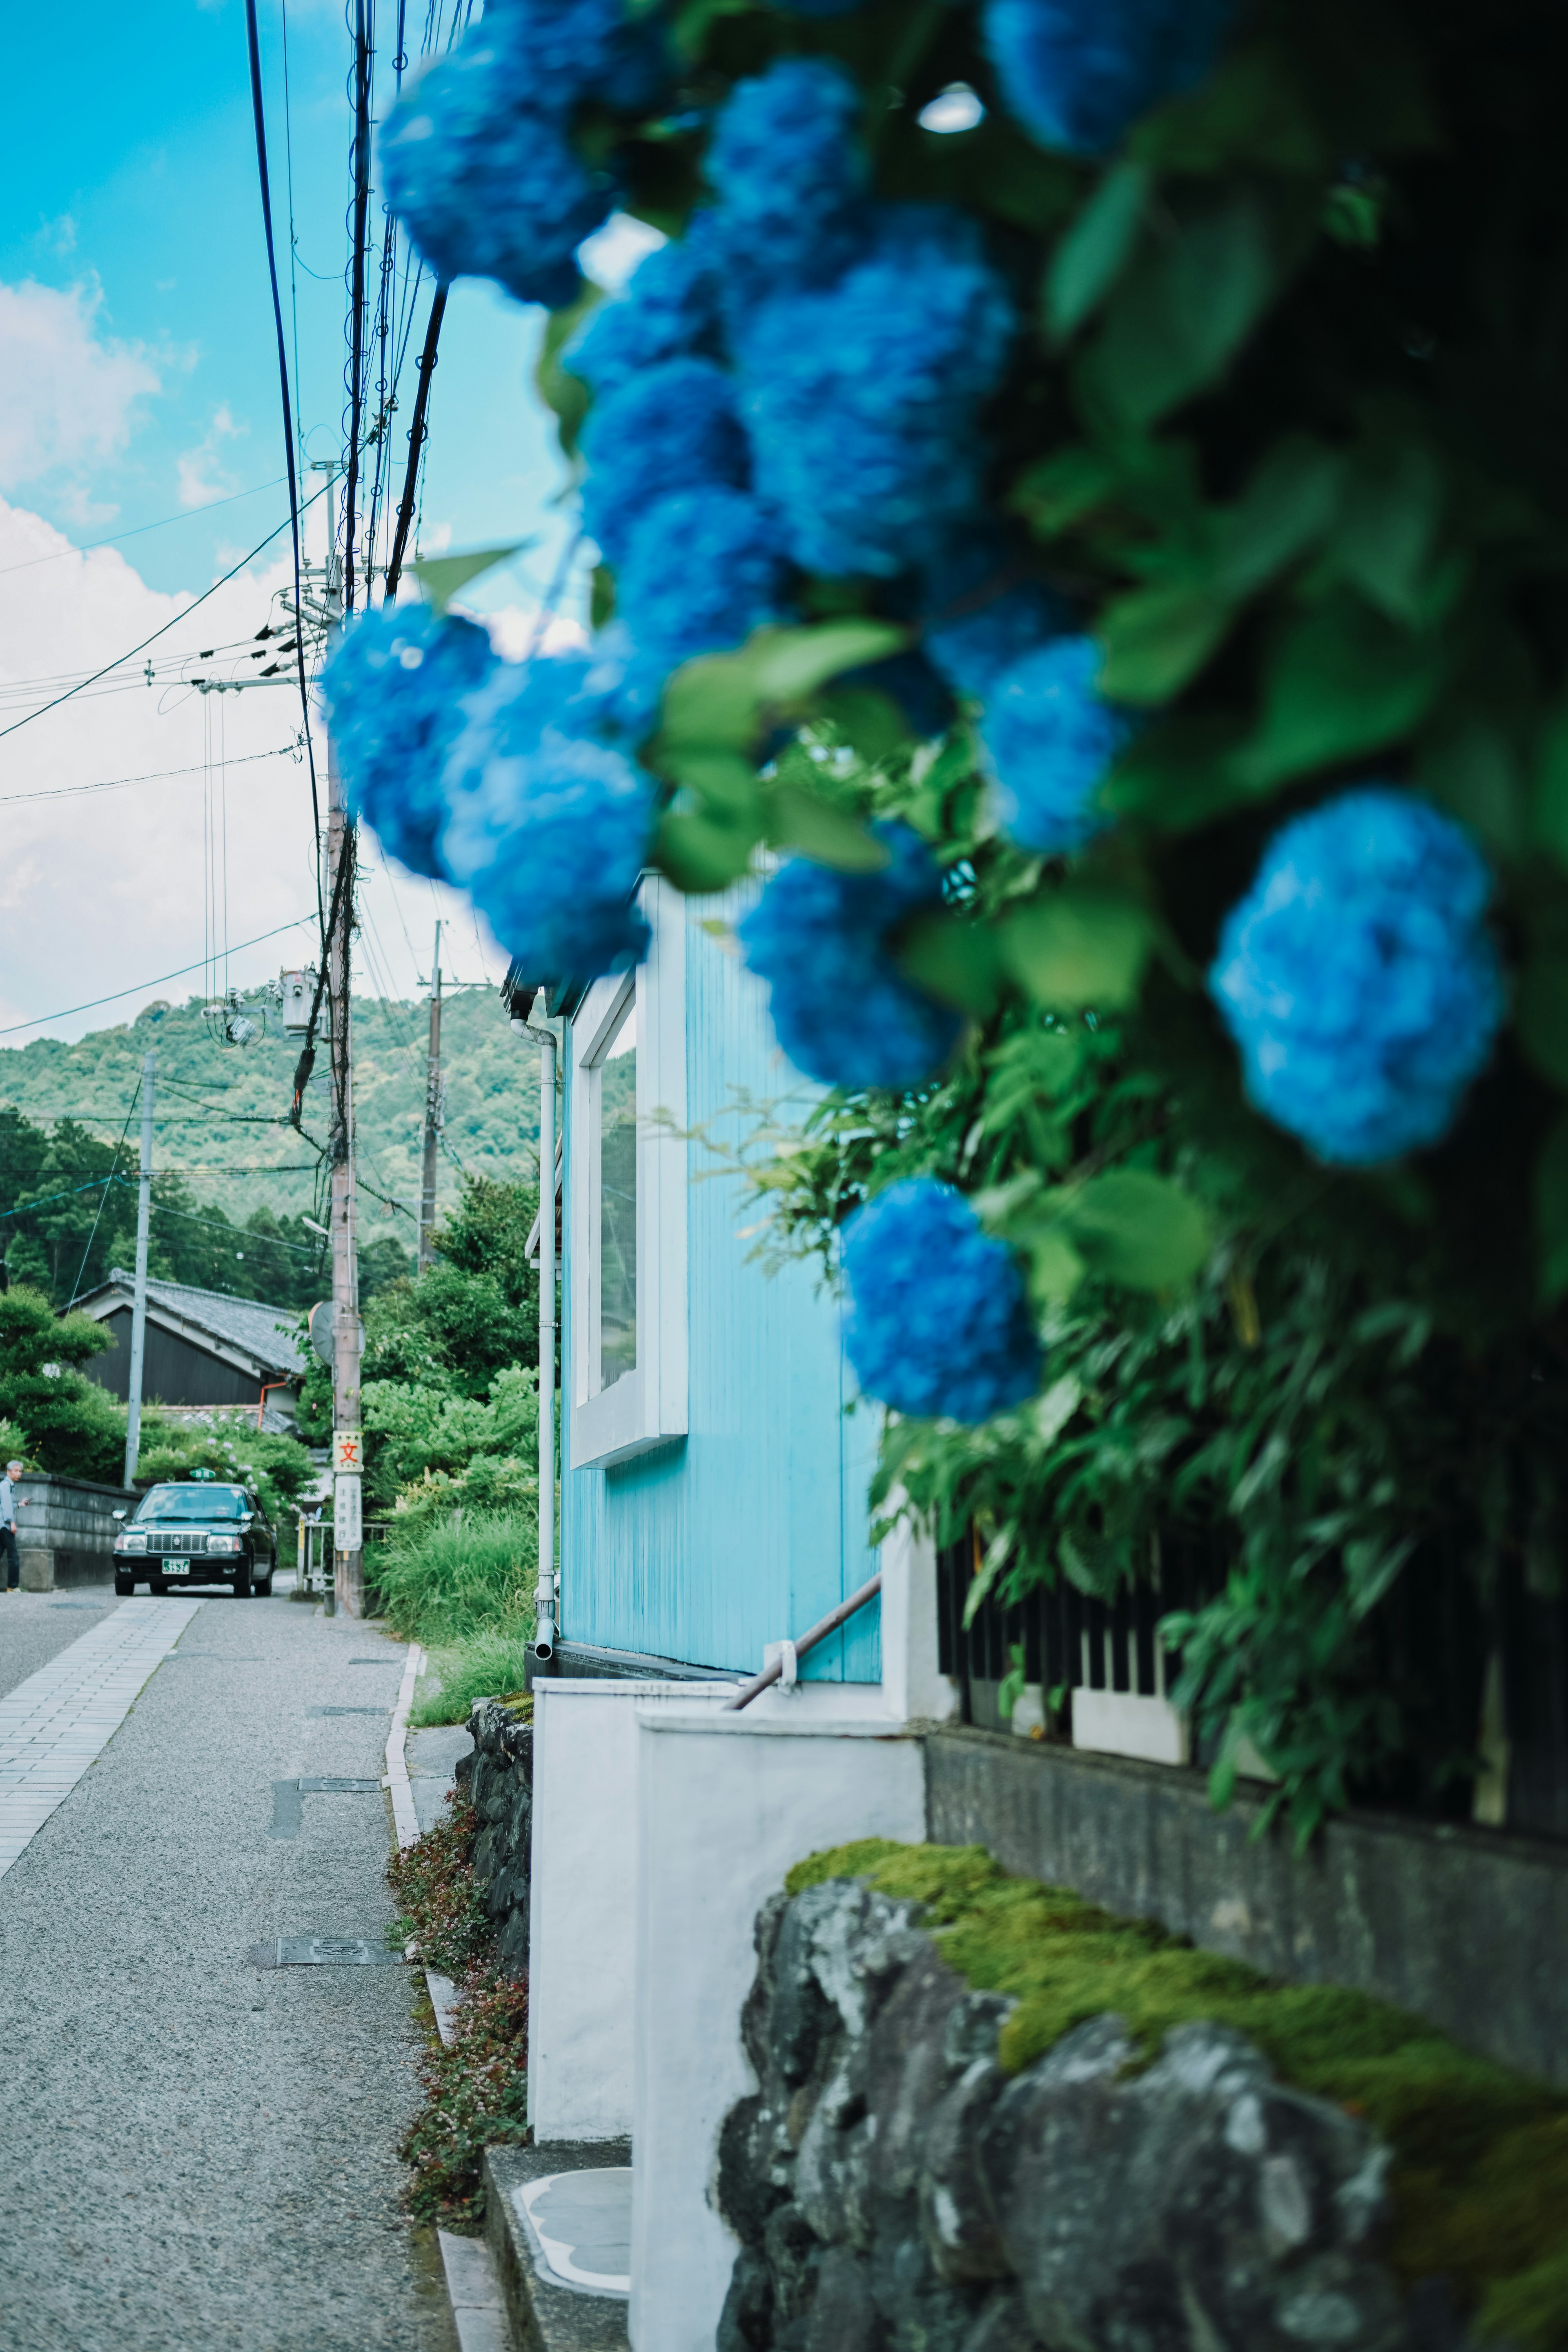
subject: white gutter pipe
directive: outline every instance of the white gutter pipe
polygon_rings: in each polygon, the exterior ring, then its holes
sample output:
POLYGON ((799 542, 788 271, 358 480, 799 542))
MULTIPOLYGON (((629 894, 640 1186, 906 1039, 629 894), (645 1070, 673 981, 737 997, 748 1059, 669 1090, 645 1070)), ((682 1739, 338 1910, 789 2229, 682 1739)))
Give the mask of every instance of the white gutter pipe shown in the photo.
POLYGON ((539 1521, 534 1657, 542 1664, 552 1659, 557 1637, 558 1580, 555 1570, 555 1457, 554 1427, 556 1318, 555 1208, 557 1042, 552 1030, 528 1024, 539 1041, 541 1052, 539 1142, 541 1196, 539 1225, 540 1320, 539 1391, 539 1521))

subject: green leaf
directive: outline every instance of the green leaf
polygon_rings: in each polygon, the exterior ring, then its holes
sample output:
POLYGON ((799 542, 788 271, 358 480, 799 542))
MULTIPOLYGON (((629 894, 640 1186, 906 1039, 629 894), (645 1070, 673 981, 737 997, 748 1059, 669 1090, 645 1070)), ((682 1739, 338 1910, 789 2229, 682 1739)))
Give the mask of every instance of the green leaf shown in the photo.
POLYGON ((1522 784, 1511 745, 1501 729, 1477 712, 1422 745, 1415 771, 1418 782, 1474 829, 1489 846, 1508 857, 1521 852, 1525 830, 1522 784))
POLYGON ((1075 1375, 1066 1374, 1054 1381, 1037 1400, 1034 1409, 1035 1433, 1037 1442, 1046 1445, 1053 1444, 1078 1410, 1083 1396, 1082 1383, 1075 1375))
POLYGON ((593 310, 605 299, 603 288, 585 280, 581 294, 568 308, 547 314, 534 372, 535 387, 558 421, 558 436, 564 453, 572 455, 593 397, 587 384, 562 363, 561 353, 593 310))
POLYGON ((888 865, 889 854, 886 846, 872 836, 851 813, 793 784, 774 784, 766 796, 767 837, 777 845, 793 848, 826 866, 850 872, 874 872, 888 865))
POLYGON ((1065 1303, 1080 1286, 1089 1269, 1061 1224, 1054 1223, 1041 1225, 1023 1237, 1022 1244, 1028 1262, 1030 1296, 1043 1304, 1065 1303))
POLYGON ((1557 1120, 1538 1157, 1532 1181, 1539 1288, 1543 1306, 1554 1306, 1568 1291, 1568 1111, 1557 1120))
POLYGON ((1443 649, 1434 639, 1398 629, 1357 598, 1341 595, 1290 624, 1273 650, 1268 667, 1262 723, 1253 739, 1235 758, 1234 772, 1248 786, 1261 787, 1391 744, 1408 735, 1425 715, 1443 682, 1443 649))
POLYGON ((996 934, 985 926, 937 911, 915 917, 899 929, 892 959, 907 977, 935 998, 982 1020, 995 1011, 1004 977, 996 934))
POLYGON ((451 600, 468 582, 536 542, 532 539, 450 556, 416 560, 412 566, 428 605, 438 614, 445 614, 451 600))
POLYGON ((763 812, 763 793, 750 759, 743 754, 716 747, 684 745, 676 748, 667 763, 666 772, 706 804, 706 812, 728 822, 741 822, 750 828, 753 840, 761 835, 763 812))
POLYGON ((1044 458, 1026 470, 1010 494, 1006 503, 1024 519, 1037 537, 1048 539, 1068 529, 1082 517, 1105 503, 1117 486, 1118 473, 1112 462, 1100 452, 1074 445, 1044 458))
POLYGON ((1355 585, 1369 603, 1395 621, 1415 622, 1423 616, 1424 587, 1435 556, 1445 492, 1443 475, 1431 451, 1416 442, 1385 437, 1357 456, 1331 551, 1336 572, 1355 585))
POLYGON ((1106 659, 1096 684, 1110 698, 1134 704, 1158 704, 1175 695, 1200 670, 1228 632, 1236 609, 1233 599, 1206 583, 1179 583, 1134 591, 1112 601, 1098 616, 1095 629, 1106 646, 1106 659))
POLYGON ((844 740, 868 767, 878 766, 910 740, 910 729, 900 706, 890 695, 869 686, 840 686, 821 696, 819 705, 822 717, 832 722, 844 740))
POLYGON ((1142 731, 1114 767, 1100 792, 1103 804, 1120 815, 1138 818, 1166 832, 1180 832, 1204 824, 1249 797, 1230 769, 1230 760, 1245 732, 1240 721, 1227 715, 1178 712, 1142 731))
POLYGON ((1104 174, 1088 203, 1058 242, 1047 272, 1044 305, 1046 329, 1053 341, 1065 341, 1098 306, 1131 257, 1138 239, 1152 185, 1152 174, 1141 163, 1120 163, 1104 174))
POLYGON ((1536 754, 1532 814, 1533 836, 1550 850, 1561 865, 1568 867, 1568 703, 1552 711, 1542 730, 1536 754))
POLYGON ((746 750, 752 745, 760 729, 758 698, 751 674, 739 655, 702 656, 677 668, 666 682, 661 709, 661 728, 654 749, 660 766, 679 744, 696 744, 746 750))
POLYGON ((1568 953, 1538 953, 1527 966, 1520 988, 1515 1015, 1516 1031, 1526 1056, 1543 1076, 1559 1087, 1568 1087, 1568 953))
POLYGON ((1087 382, 1115 415, 1144 427, 1218 378, 1278 289, 1282 271, 1270 215, 1257 189, 1243 185, 1192 204, 1171 220, 1162 239, 1146 242, 1136 263, 1112 296, 1103 327, 1087 362, 1087 382))
POLYGON ((1343 458, 1308 436, 1291 435, 1276 445, 1260 462, 1241 499, 1225 515, 1219 539, 1218 578, 1226 590, 1237 596, 1252 593, 1324 536, 1339 513, 1346 479, 1343 458))
POLYGON ((773 629, 758 633, 738 658, 744 663, 758 699, 784 705, 806 699, 835 675, 889 657, 909 644, 909 631, 882 621, 856 615, 803 629, 773 629))
POLYGON ((656 854, 658 866, 671 883, 684 893, 701 896, 724 889, 747 871, 754 838, 742 828, 729 826, 704 815, 676 810, 665 814, 658 827, 656 854))
POLYGON ((1034 1001, 1054 1011, 1113 1010, 1135 1001, 1152 941, 1152 927, 1147 911, 1129 896, 1104 886, 1074 882, 1028 902, 997 926, 997 937, 1004 966, 1034 1001))
POLYGON ((1073 1192, 1061 1212, 1075 1246, 1093 1272, 1114 1283, 1142 1291, 1174 1288, 1189 1281, 1204 1265, 1212 1244, 1208 1223, 1200 1204, 1167 1180, 1136 1170, 1118 1170, 1088 1181, 1073 1192))

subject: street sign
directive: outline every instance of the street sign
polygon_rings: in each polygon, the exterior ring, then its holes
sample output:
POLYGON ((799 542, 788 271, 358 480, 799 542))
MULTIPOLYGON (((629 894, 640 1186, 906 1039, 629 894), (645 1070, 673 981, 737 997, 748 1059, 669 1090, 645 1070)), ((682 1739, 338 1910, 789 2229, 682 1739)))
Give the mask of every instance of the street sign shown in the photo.
POLYGON ((335 1554, 359 1551, 363 1547, 362 1480, 356 1473, 337 1475, 334 1484, 334 1505, 333 1531, 335 1554))
POLYGON ((332 1465, 334 1476, 351 1473, 357 1476, 363 1473, 364 1465, 363 1431, 357 1428, 334 1431, 332 1465))

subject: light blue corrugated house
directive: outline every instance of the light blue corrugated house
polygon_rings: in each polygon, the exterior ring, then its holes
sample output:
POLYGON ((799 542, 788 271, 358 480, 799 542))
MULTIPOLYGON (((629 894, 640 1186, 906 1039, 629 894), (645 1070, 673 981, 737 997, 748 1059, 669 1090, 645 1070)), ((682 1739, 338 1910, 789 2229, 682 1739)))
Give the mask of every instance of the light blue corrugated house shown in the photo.
MULTIPOLYGON (((877 1433, 870 1411, 845 1411, 853 1395, 834 1300, 807 1264, 769 1273, 755 1258, 755 1205, 703 1140, 702 1129, 739 1139, 743 1099, 805 1101, 809 1090, 774 1043, 763 985, 746 971, 732 944, 664 883, 649 881, 643 896, 654 941, 638 970, 551 996, 562 1019, 560 1633, 555 1671, 567 1676, 670 1674, 672 1668, 755 1673, 767 1643, 799 1636, 876 1572, 867 1496, 877 1433)), ((801 1663, 802 1678, 868 1684, 881 1675, 875 1602, 801 1663)))

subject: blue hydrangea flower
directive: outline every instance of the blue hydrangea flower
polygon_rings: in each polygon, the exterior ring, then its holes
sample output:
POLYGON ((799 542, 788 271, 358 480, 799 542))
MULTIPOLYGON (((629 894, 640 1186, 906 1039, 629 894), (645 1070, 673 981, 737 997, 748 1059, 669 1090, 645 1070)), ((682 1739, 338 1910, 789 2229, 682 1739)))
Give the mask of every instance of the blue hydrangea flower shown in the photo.
POLYGON ((1018 845, 1052 854, 1078 848, 1113 821, 1097 801, 1104 778, 1142 725, 1142 715, 1101 698, 1093 686, 1103 651, 1092 638, 1077 635, 1056 639, 1027 653, 993 681, 980 731, 994 773, 1004 827, 1018 845))
POLYGON ((486 0, 484 32, 505 43, 513 60, 513 78, 530 91, 537 103, 566 112, 582 98, 594 98, 618 110, 636 113, 658 100, 669 78, 670 63, 660 25, 650 13, 631 19, 621 0, 486 0))
POLYGON ((607 399, 596 404, 584 429, 582 445, 591 470, 583 495, 584 525, 612 566, 622 563, 637 520, 657 502, 672 492, 708 484, 743 489, 750 477, 750 453, 736 407, 731 380, 705 360, 680 359, 665 362, 625 383, 607 399))
POLYGON ((926 1177, 899 1181, 868 1201, 845 1225, 843 1263, 849 1297, 844 1325, 845 1347, 862 1390, 904 1414, 976 1423, 1028 1399, 1039 1382, 1041 1353, 1016 1259, 1005 1244, 985 1234, 969 1201, 947 1183, 926 1177))
POLYGON ((1070 624, 1067 607, 1038 582, 1027 576, 1026 558, 1004 535, 984 524, 972 522, 954 535, 935 562, 923 568, 919 605, 925 622, 923 644, 929 658, 956 690, 984 701, 998 677, 1022 656, 1065 631, 1070 624))
POLYGON ((850 74, 824 57, 777 60, 762 78, 738 82, 719 115, 703 169, 720 201, 717 223, 731 267, 765 287, 826 282, 840 272, 865 240, 862 204, 869 167, 858 134, 864 100, 850 74))
POLYGON ((1097 154, 1113 146, 1131 121, 1160 100, 1194 85, 1209 71, 1233 14, 1233 0, 984 0, 982 35, 1009 110, 1040 144, 1082 154, 1097 154))
POLYGON ((748 967, 770 984, 772 1019, 780 1045, 799 1071, 825 1084, 852 1087, 910 1087, 924 1082, 943 1064, 962 1032, 962 1018, 906 981, 885 951, 888 934, 905 916, 942 905, 941 877, 923 843, 909 826, 894 822, 873 828, 890 853, 889 865, 873 873, 845 873, 795 856, 769 879, 756 905, 737 928, 748 967))
POLYGON ((648 254, 634 272, 623 295, 596 308, 563 351, 563 363, 603 398, 663 361, 682 357, 721 359, 723 355, 720 277, 710 213, 694 214, 684 236, 648 254))
POLYGON ((372 825, 385 851, 415 873, 434 877, 441 873, 436 845, 446 812, 441 773, 449 746, 464 722, 459 701, 496 667, 487 632, 460 617, 439 617, 424 605, 367 612, 346 629, 321 675, 321 688, 330 710, 331 734, 353 814, 372 825))
POLYGON ((626 966, 646 953, 648 929, 633 904, 656 812, 653 781, 619 750, 591 731, 603 715, 590 659, 538 660, 469 701, 469 723, 450 759, 446 781, 450 811, 439 847, 448 878, 468 889, 504 946, 536 977, 588 980, 626 966))
POLYGON ((1438 1142, 1454 1120, 1463 1094, 1489 1060, 1504 1012, 1504 988, 1496 950, 1484 921, 1492 881, 1484 859, 1459 824, 1405 790, 1374 784, 1353 789, 1286 825, 1272 838, 1250 890, 1226 919, 1208 987, 1241 1051, 1247 1091, 1256 1107, 1330 1163, 1374 1165, 1438 1142))
POLYGON ((784 551, 776 520, 749 494, 714 485, 662 498, 632 530, 616 581, 616 608, 639 650, 660 657, 667 671, 701 654, 738 646, 757 627, 784 619, 788 613, 791 568, 784 551))
POLYGON ((831 575, 863 572, 889 577, 935 554, 954 522, 979 505, 985 457, 976 412, 1002 377, 1016 323, 1003 279, 984 258, 978 225, 943 206, 907 205, 881 208, 875 248, 830 289, 784 292, 762 303, 746 330, 742 351, 742 404, 752 436, 758 494, 783 515, 790 550, 804 569, 831 575))
POLYGON ((443 281, 466 275, 494 278, 522 301, 559 308, 574 299, 580 281, 574 256, 577 246, 607 219, 617 194, 611 173, 589 169, 571 146, 564 118, 536 102, 508 47, 487 24, 426 71, 393 109, 382 131, 380 150, 386 202, 429 267, 443 281))

